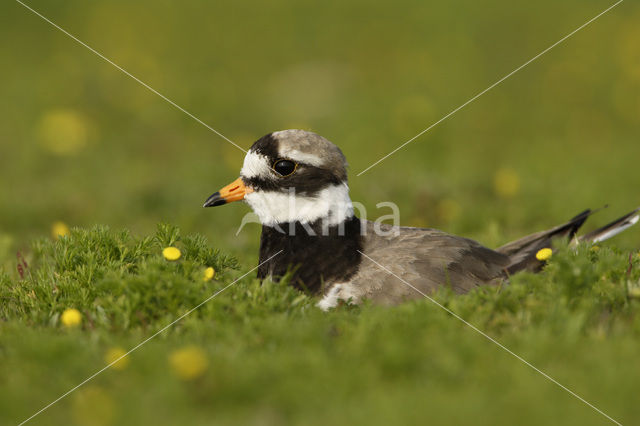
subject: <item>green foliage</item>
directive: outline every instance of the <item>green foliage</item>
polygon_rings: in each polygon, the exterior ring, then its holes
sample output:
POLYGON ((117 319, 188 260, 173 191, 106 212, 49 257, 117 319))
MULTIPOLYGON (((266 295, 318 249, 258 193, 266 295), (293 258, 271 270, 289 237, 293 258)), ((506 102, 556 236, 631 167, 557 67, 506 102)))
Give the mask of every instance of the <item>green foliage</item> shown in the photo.
POLYGON ((511 284, 506 286, 480 288, 466 297, 457 297, 450 293, 443 292, 437 297, 439 301, 481 328, 497 332, 519 332, 532 327, 545 328, 556 333, 573 333, 579 335, 587 333, 627 333, 634 329, 628 327, 636 318, 640 308, 640 301, 631 296, 629 289, 630 283, 640 283, 640 256, 619 251, 614 248, 582 245, 577 247, 563 247, 556 249, 552 258, 540 274, 521 273, 511 278, 511 284))
POLYGON ((33 244, 33 255, 20 278, 0 287, 0 318, 7 320, 20 319, 30 325, 57 325, 60 313, 67 308, 76 308, 84 314, 86 327, 104 326, 116 330, 127 329, 134 326, 154 326, 157 321, 175 317, 196 304, 217 288, 218 280, 224 278, 228 269, 237 269, 237 261, 209 247, 202 236, 195 235, 182 238, 177 227, 161 224, 153 237, 136 239, 127 231, 111 231, 108 227, 98 226, 88 230, 74 228, 69 235, 56 240, 40 239, 33 244), (183 253, 180 260, 171 263, 162 256, 162 249, 170 245, 179 247, 183 253), (204 270, 212 266, 217 273, 214 282, 204 282, 204 270))
MULTIPOLYGON (((96 412, 110 421, 100 424, 255 423, 266 417, 275 423, 338 424, 416 423, 428 418, 437 424, 464 423, 480 417, 479 424, 537 424, 551 421, 599 424, 603 418, 428 300, 420 299, 391 309, 372 305, 342 306, 326 314, 313 306, 316 300, 288 286, 286 281, 260 283, 252 274, 236 282, 237 261, 211 248, 200 235, 182 237, 177 227, 161 224, 154 235, 141 238, 105 227, 77 228, 58 240, 39 239, 24 256, 28 265, 22 275, 0 273, 0 422, 18 422, 105 365, 104 356, 109 347, 135 348, 139 343, 187 312, 191 313, 130 355, 131 365, 122 371, 108 370, 41 415, 41 421, 55 423, 71 417, 76 424, 90 424, 96 412), (209 365, 199 378, 182 383, 167 358, 184 344, 196 345, 206 358, 209 365), (71 306, 83 313, 82 326, 68 329, 60 323, 60 313, 71 306), (161 250, 169 244, 181 249, 182 258, 167 262, 161 250), (214 281, 202 281, 204 267, 213 266, 217 271, 214 281)), ((516 274, 508 285, 480 288, 462 297, 445 289, 434 295, 434 299, 622 422, 640 416, 634 395, 640 373, 637 369, 640 301, 634 289, 640 286, 640 255, 605 247, 558 247, 541 274, 516 274)))

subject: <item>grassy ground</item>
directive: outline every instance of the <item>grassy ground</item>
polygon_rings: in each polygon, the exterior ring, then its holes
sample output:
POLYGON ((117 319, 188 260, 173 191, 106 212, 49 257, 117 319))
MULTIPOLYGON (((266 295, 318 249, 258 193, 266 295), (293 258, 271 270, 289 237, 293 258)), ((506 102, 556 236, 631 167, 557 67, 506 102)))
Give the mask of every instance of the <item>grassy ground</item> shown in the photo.
MULTIPOLYGON (((79 424, 230 424, 423 423, 427 417, 432 423, 517 424, 563 423, 602 424, 604 418, 429 302, 417 302, 394 308, 344 306, 326 315, 313 307, 313 300, 282 284, 260 284, 254 279, 242 279, 33 421, 37 424, 62 424, 71 419, 79 424)), ((2 276, 0 358, 0 412, 4 425, 21 420, 111 361, 124 350, 128 350, 233 281, 235 261, 216 252, 199 236, 180 237, 178 229, 161 225, 155 235, 140 239, 102 227, 75 231, 57 241, 37 240, 19 279, 2 276), (161 255, 165 246, 177 246, 183 257, 170 262, 161 255), (82 316, 77 324, 60 314, 72 306, 82 316), (217 272, 213 280, 205 282, 202 272, 211 265, 217 272)), ((637 399, 640 322, 640 254, 632 257, 608 248, 559 249, 542 275, 519 275, 511 287, 482 289, 462 298, 443 291, 435 298, 624 424, 640 416, 637 399)))
MULTIPOLYGON (((194 1, 31 2, 33 7, 245 148, 264 133, 289 127, 312 129, 340 145, 350 161, 352 197, 368 206, 369 219, 389 213, 374 206, 384 200, 399 204, 402 224, 437 227, 495 246, 521 235, 555 225, 588 207, 613 206, 588 221, 589 230, 639 205, 638 191, 640 58, 638 54, 640 7, 627 1, 361 177, 357 173, 609 6, 600 0, 511 4, 502 0, 438 3, 417 1, 314 3, 292 1, 217 3, 194 1)), ((259 227, 251 224, 235 235, 241 217, 249 208, 238 204, 207 210, 199 208, 206 197, 238 176, 242 153, 13 1, 0 4, 0 51, 5 59, 0 75, 0 424, 15 424, 105 365, 105 356, 133 346, 256 265, 259 227), (78 327, 64 327, 61 315, 68 308, 78 309, 83 319, 78 327), (180 261, 168 262, 161 249, 174 243, 183 251, 180 261), (58 241, 50 235, 68 226, 76 230, 58 241), (207 266, 217 269, 212 282, 201 279, 207 266)), ((314 301, 282 285, 259 286, 253 273, 132 354, 128 364, 109 370, 34 420, 35 424, 318 423, 437 423, 524 424, 555 423, 600 424, 607 420, 425 300, 393 309, 344 307, 325 315, 313 308, 314 301)), ((640 372, 638 338, 639 231, 635 228, 599 248, 557 251, 543 275, 518 277, 511 287, 459 297, 441 293, 439 300, 624 424, 640 417, 636 402, 640 372)))

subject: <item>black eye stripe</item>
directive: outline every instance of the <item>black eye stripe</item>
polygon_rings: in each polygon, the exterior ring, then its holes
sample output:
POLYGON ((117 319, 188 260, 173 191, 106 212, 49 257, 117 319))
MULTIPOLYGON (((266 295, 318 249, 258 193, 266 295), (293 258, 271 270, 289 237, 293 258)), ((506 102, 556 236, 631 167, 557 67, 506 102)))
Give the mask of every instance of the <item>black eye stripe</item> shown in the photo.
POLYGON ((292 174, 296 171, 298 164, 290 160, 284 159, 279 159, 274 162, 272 168, 275 172, 282 177, 288 176, 292 174))
POLYGON ((256 176, 252 177, 242 177, 246 185, 251 187, 255 190, 260 191, 287 192, 290 188, 295 188, 296 195, 307 196, 316 196, 318 192, 326 188, 331 185, 340 185, 344 182, 333 175, 330 171, 316 168, 310 169, 303 167, 299 167, 294 173, 285 179, 274 176, 269 178, 256 176))

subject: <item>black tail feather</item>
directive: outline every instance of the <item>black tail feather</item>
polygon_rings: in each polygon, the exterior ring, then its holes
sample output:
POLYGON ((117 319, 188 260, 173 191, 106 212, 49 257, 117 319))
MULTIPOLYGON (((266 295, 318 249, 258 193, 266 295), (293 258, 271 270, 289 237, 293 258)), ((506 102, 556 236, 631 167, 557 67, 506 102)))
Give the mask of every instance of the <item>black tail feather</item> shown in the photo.
POLYGON ((637 223, 640 219, 640 208, 638 208, 633 211, 614 221, 596 230, 584 235, 579 238, 579 242, 592 242, 597 243, 608 239, 622 232, 637 223))
POLYGON ((551 248, 555 239, 566 238, 577 243, 582 242, 601 242, 614 236, 640 221, 640 207, 630 213, 614 221, 603 227, 576 239, 576 235, 579 229, 592 214, 602 209, 593 210, 588 209, 575 216, 568 222, 548 230, 529 235, 500 247, 497 251, 510 257, 511 263, 507 269, 510 274, 523 270, 539 271, 544 263, 535 258, 538 251, 544 248, 551 248))

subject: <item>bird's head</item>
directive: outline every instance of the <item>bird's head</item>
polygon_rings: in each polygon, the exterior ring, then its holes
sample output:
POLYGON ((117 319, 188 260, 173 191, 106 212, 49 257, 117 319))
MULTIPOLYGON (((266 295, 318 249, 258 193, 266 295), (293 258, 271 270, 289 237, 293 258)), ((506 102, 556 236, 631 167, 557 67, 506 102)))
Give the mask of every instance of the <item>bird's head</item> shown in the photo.
POLYGON ((285 130, 268 134, 254 143, 246 154, 239 178, 212 195, 206 201, 203 207, 211 207, 242 200, 246 201, 258 216, 263 225, 274 226, 290 222, 311 223, 321 220, 330 225, 338 224, 353 215, 353 207, 348 194, 347 175, 347 162, 340 149, 328 140, 314 133, 301 130, 285 130))

